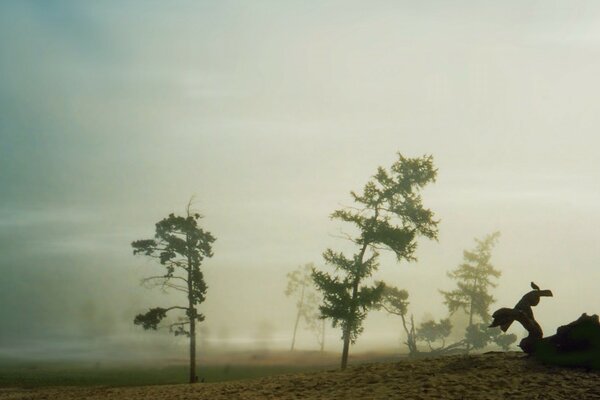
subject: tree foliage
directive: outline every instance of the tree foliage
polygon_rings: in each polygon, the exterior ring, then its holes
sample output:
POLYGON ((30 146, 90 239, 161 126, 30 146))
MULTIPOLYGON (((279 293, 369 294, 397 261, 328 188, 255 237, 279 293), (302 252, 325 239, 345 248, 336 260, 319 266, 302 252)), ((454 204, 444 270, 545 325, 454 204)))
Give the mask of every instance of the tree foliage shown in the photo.
POLYGON ((495 342, 499 346, 505 351, 509 350, 511 345, 516 342, 517 338, 516 334, 504 334, 499 328, 495 329, 490 329, 492 335, 491 341, 495 342))
POLYGON ((407 158, 398 153, 398 160, 392 164, 389 170, 379 167, 376 173, 366 184, 361 193, 351 192, 355 205, 334 211, 330 218, 354 224, 358 233, 347 237, 357 246, 356 252, 350 256, 327 248, 323 255, 326 264, 333 266, 335 273, 331 273, 315 270, 312 275, 316 285, 323 294, 324 301, 320 308, 322 316, 332 320, 332 325, 341 327, 344 346, 342 357, 342 369, 346 367, 349 343, 354 343, 362 331, 362 323, 369 309, 379 306, 385 285, 381 282, 371 285, 363 283, 378 269, 379 250, 390 250, 395 254, 398 261, 415 261, 416 239, 420 235, 432 239, 437 239, 437 224, 432 211, 423 206, 420 191, 428 184, 435 181, 437 170, 433 167, 433 157, 407 158))
POLYGON ((191 213, 188 206, 187 216, 177 216, 172 214, 156 223, 154 239, 135 240, 132 244, 134 255, 143 255, 157 260, 164 269, 164 273, 144 279, 143 283, 151 287, 159 287, 165 290, 171 290, 183 293, 186 300, 186 304, 167 307, 157 307, 149 309, 146 313, 137 315, 134 320, 134 324, 140 325, 145 329, 156 330, 170 311, 179 311, 183 313, 177 320, 168 325, 169 330, 176 335, 184 335, 190 337, 190 382, 195 381, 195 328, 196 322, 203 321, 205 316, 197 311, 197 306, 205 300, 207 288, 200 266, 205 258, 213 256, 212 248, 215 238, 208 232, 198 226, 198 221, 202 216, 197 213, 191 213))
POLYGON ((320 307, 321 315, 331 319, 333 327, 341 326, 343 335, 348 335, 349 339, 353 344, 363 330, 362 323, 369 309, 373 308, 378 303, 385 286, 382 281, 373 286, 365 285, 358 287, 358 282, 365 278, 370 276, 377 267, 374 257, 364 261, 361 269, 356 268, 355 261, 351 261, 339 253, 328 250, 324 253, 325 263, 334 265, 337 272, 340 272, 346 276, 332 276, 327 273, 315 270, 313 274, 314 282, 321 291, 323 296, 323 303, 320 307), (356 281, 357 290, 353 290, 356 281))
POLYGON ((450 319, 446 318, 447 319, 442 319, 438 322, 431 320, 422 323, 417 330, 416 337, 417 335, 417 340, 425 341, 431 351, 434 351, 433 344, 437 342, 441 342, 439 349, 445 348, 445 339, 451 334, 452 326, 450 319))
POLYGON ((386 285, 381 300, 381 306, 389 313, 396 315, 405 317, 407 315, 409 303, 408 300, 409 295, 407 291, 403 289, 399 289, 396 287, 386 285))

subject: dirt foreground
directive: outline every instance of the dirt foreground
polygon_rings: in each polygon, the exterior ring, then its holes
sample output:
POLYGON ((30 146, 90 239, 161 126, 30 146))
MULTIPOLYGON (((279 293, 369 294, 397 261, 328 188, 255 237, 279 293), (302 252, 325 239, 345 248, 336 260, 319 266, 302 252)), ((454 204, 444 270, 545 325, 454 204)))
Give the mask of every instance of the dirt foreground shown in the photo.
POLYGON ((421 399, 600 399, 600 372, 589 372, 579 369, 565 369, 539 365, 521 353, 490 353, 471 356, 457 356, 386 363, 375 363, 352 366, 344 372, 334 370, 330 371, 285 375, 251 380, 215 383, 117 388, 103 387, 58 387, 35 389, 0 389, 0 400, 83 399, 163 399, 167 400, 186 399, 386 399, 394 398, 421 399))

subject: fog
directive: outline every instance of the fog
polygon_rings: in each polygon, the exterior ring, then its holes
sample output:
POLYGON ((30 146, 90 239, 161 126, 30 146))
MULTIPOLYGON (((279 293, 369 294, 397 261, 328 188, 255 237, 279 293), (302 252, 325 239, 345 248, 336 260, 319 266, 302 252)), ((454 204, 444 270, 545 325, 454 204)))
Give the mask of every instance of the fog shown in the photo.
MULTIPOLYGON (((446 274, 461 262, 463 249, 474 248, 474 240, 494 231, 503 233, 491 259, 502 275, 493 291, 497 307, 513 306, 533 281, 555 293, 533 311, 547 334, 585 312, 597 314, 600 248, 600 181, 599 136, 600 5, 595 2, 510 1, 506 2, 277 2, 70 2, 2 1, 0 13, 0 357, 142 358, 154 355, 185 358, 185 340, 163 332, 146 332, 133 324, 133 317, 149 307, 174 304, 179 296, 141 287, 140 280, 161 270, 158 265, 132 254, 131 241, 152 237, 155 223, 172 212, 181 213, 192 195, 204 228, 215 235, 214 256, 203 263, 208 290, 200 349, 288 349, 295 317, 295 299, 285 297, 286 273, 310 261, 323 268, 322 252, 327 248, 352 251, 352 246, 338 236, 349 227, 329 219, 331 211, 351 204, 350 190, 360 190, 378 166, 390 166, 398 151, 409 157, 431 154, 439 171, 437 182, 424 189, 423 200, 440 221, 438 241, 419 240, 416 263, 399 262, 385 254, 375 278, 408 290, 414 321, 447 316, 440 290, 455 286, 446 274)), ((373 310, 354 350, 400 349, 403 332, 398 318, 373 310)), ((325 347, 329 351, 341 351, 341 331, 328 327, 325 347)), ((312 334, 300 326, 297 349, 318 349, 312 334)), ((522 338, 520 327, 510 329, 522 338)))

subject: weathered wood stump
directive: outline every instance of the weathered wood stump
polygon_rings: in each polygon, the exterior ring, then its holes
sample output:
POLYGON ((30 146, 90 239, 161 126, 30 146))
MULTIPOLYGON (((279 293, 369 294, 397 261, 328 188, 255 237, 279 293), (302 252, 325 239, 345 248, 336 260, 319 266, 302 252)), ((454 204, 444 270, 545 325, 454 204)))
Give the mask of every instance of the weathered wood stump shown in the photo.
POLYGON ((541 361, 547 363, 562 366, 582 367, 596 370, 600 369, 600 323, 598 315, 588 315, 584 313, 576 320, 568 324, 559 327, 555 335, 544 338, 535 346, 534 356, 541 361))
POLYGON ((490 327, 499 326, 504 333, 514 321, 518 321, 529 333, 519 344, 522 350, 543 362, 556 365, 584 367, 590 369, 600 369, 600 323, 598 315, 590 315, 584 314, 576 320, 566 325, 560 326, 555 335, 543 338, 543 333, 533 314, 532 307, 539 304, 540 298, 553 296, 551 290, 541 290, 532 281, 531 286, 535 289, 524 295, 514 308, 502 308, 493 313, 493 320, 490 327))

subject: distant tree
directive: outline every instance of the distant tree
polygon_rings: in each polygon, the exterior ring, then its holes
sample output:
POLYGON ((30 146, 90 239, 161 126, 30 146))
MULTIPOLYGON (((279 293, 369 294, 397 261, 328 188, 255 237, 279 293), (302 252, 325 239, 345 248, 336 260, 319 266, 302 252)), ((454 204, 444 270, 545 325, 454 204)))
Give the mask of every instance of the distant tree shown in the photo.
POLYGON ((343 349, 341 363, 341 368, 346 369, 350 342, 354 343, 363 330, 362 323, 370 309, 378 307, 386 285, 380 282, 370 286, 361 284, 378 269, 378 251, 385 249, 393 251, 398 261, 415 261, 414 253, 417 245, 416 240, 419 235, 432 239, 437 239, 437 221, 433 219, 433 212, 423 207, 420 191, 427 184, 435 181, 437 171, 434 167, 432 157, 406 158, 398 153, 398 159, 389 170, 379 167, 377 172, 365 186, 362 193, 350 192, 357 207, 347 207, 333 212, 330 218, 352 223, 358 228, 357 236, 347 236, 357 247, 357 251, 349 258, 342 253, 328 249, 322 254, 327 264, 334 266, 336 272, 332 274, 317 270, 313 270, 313 278, 318 288, 323 294, 324 301, 320 308, 322 317, 331 318, 334 328, 339 325, 342 329, 343 349))
POLYGON ((516 334, 504 334, 498 327, 497 329, 491 328, 487 328, 492 332, 492 336, 490 340, 494 342, 505 351, 509 350, 511 345, 516 342, 517 338, 516 334))
POLYGON ((380 304, 383 309, 389 313, 401 317, 402 325, 407 337, 405 344, 406 344, 409 350, 409 354, 415 356, 418 352, 416 340, 417 338, 415 331, 413 319, 411 315, 410 327, 406 322, 409 302, 408 301, 409 293, 405 290, 396 288, 396 287, 386 285, 383 292, 380 304))
POLYGON ((465 339, 466 343, 471 344, 473 349, 481 349, 490 343, 494 343, 506 351, 510 348, 510 345, 517 341, 517 336, 514 334, 504 334, 498 327, 492 328, 489 327, 489 321, 485 323, 477 323, 466 328, 465 339))
POLYGON ((319 309, 320 299, 315 290, 314 283, 312 277, 312 271, 314 267, 313 263, 308 263, 287 274, 288 281, 285 293, 288 297, 293 296, 297 296, 296 309, 296 315, 291 346, 290 351, 294 350, 298 326, 301 319, 303 319, 311 331, 315 332, 320 346, 323 350, 324 342, 324 334, 321 335, 322 330, 320 326, 322 325, 319 309))
POLYGON ((171 310, 183 312, 176 321, 168 325, 170 331, 176 335, 183 335, 188 337, 190 342, 189 355, 189 383, 197 382, 196 369, 196 323, 204 320, 204 316, 196 310, 198 305, 204 301, 207 289, 200 266, 205 257, 212 257, 212 243, 216 240, 209 232, 205 231, 198 226, 198 221, 202 216, 197 213, 191 213, 189 203, 186 216, 176 216, 172 214, 155 224, 155 235, 154 239, 139 240, 132 243, 134 255, 142 255, 157 259, 165 269, 164 274, 149 277, 144 280, 147 285, 160 287, 164 290, 170 289, 184 293, 188 304, 165 307, 158 307, 152 308, 145 313, 137 315, 134 320, 134 324, 140 325, 145 329, 156 330, 161 322, 171 310))
POLYGON ((431 352, 433 352, 441 350, 445 348, 445 339, 450 335, 452 328, 451 320, 447 318, 436 322, 432 320, 427 321, 421 324, 417 330, 416 336, 418 340, 426 342, 431 352), (437 348, 433 348, 433 343, 440 342, 441 340, 441 345, 437 348))
POLYGON ((325 347, 325 332, 326 328, 325 319, 321 315, 319 308, 322 302, 322 297, 312 290, 306 297, 306 302, 308 311, 305 317, 305 321, 309 330, 313 333, 317 341, 320 351, 323 352, 325 347))
POLYGON ((500 277, 501 272, 493 267, 491 262, 492 250, 500 235, 499 231, 486 236, 483 240, 475 239, 477 244, 476 248, 472 250, 467 250, 463 252, 464 261, 453 271, 448 273, 448 276, 456 281, 457 288, 451 291, 441 291, 445 299, 445 303, 451 315, 460 309, 468 315, 468 323, 465 334, 465 350, 467 354, 472 348, 477 349, 485 347, 489 342, 494 341, 504 348, 516 340, 516 336, 500 334, 500 330, 487 328, 492 318, 489 312, 490 305, 496 301, 490 293, 490 289, 498 286, 492 279, 500 277))

